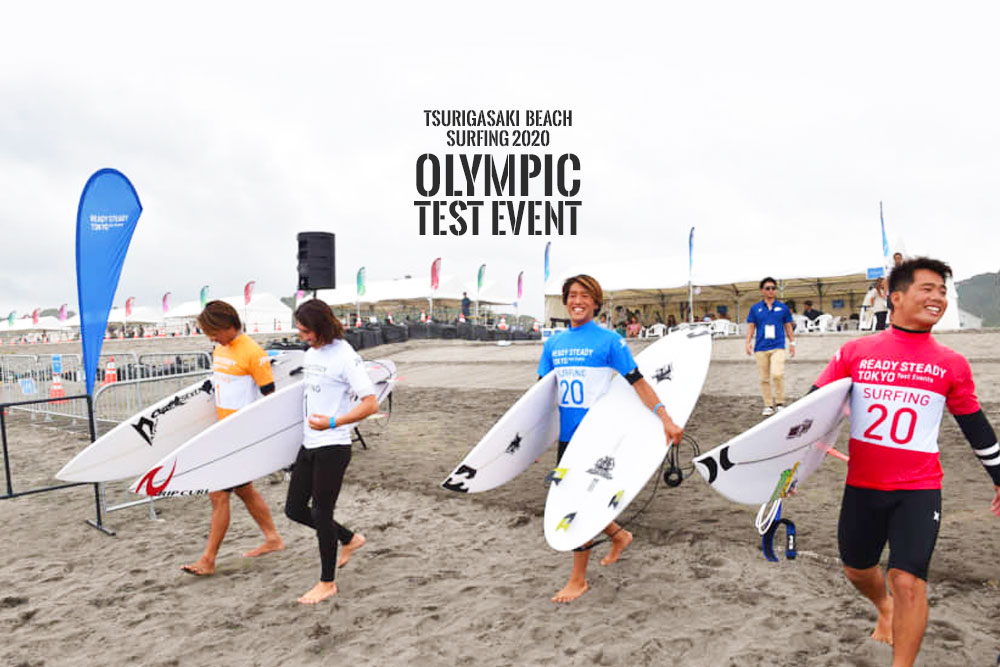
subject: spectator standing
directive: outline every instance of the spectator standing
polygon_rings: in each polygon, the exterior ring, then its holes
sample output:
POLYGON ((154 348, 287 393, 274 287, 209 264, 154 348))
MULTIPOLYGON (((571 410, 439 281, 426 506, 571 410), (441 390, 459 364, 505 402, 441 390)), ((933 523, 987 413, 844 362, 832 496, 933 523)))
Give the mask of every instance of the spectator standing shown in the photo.
POLYGON ((461 301, 461 312, 467 321, 470 316, 470 312, 471 302, 468 297, 466 292, 463 292, 463 297, 461 301))
POLYGON ((865 295, 862 305, 866 307, 870 317, 874 317, 875 320, 874 325, 874 330, 883 330, 886 328, 888 313, 888 308, 887 303, 888 295, 885 278, 878 278, 865 295))
POLYGON ((764 402, 762 415, 769 416, 784 408, 784 371, 786 358, 785 345, 787 337, 789 350, 787 355, 794 358, 795 344, 791 312, 786 305, 776 299, 777 284, 773 277, 765 277, 759 284, 763 297, 761 301, 751 307, 746 320, 748 325, 746 348, 747 354, 754 356, 757 364, 761 392, 764 402))

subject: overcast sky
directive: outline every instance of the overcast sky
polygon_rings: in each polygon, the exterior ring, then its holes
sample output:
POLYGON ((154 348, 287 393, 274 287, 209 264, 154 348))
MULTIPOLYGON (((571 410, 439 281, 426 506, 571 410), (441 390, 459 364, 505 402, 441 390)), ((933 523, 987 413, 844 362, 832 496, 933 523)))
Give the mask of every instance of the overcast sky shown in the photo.
POLYGON ((959 279, 997 269, 1000 168, 997 7, 994 3, 917 4, 767 2, 655 3, 611 6, 607 3, 301 3, 66 3, 17 3, 5 9, 0 36, 0 313, 68 305, 76 311, 75 217, 81 189, 94 170, 114 166, 132 179, 144 206, 114 302, 156 307, 167 290, 175 303, 196 298, 203 284, 217 297, 236 295, 250 279, 259 290, 287 296, 296 286, 296 232, 329 230, 337 235, 337 284, 353 283, 356 270, 365 265, 369 281, 427 275, 433 258, 442 256, 444 272, 472 282, 482 262, 501 295, 513 297, 518 271, 525 270, 525 311, 541 310, 543 248, 553 241, 553 268, 670 256, 686 258, 688 229, 696 226, 696 256, 726 256, 751 278, 814 262, 817 271, 873 267, 880 261, 879 200, 883 201, 891 241, 950 260, 959 279), (505 148, 447 148, 443 129, 424 127, 424 109, 572 109, 572 128, 551 128, 551 145, 533 152, 579 155, 582 203, 576 237, 419 236, 414 161, 422 153, 507 153, 505 148))

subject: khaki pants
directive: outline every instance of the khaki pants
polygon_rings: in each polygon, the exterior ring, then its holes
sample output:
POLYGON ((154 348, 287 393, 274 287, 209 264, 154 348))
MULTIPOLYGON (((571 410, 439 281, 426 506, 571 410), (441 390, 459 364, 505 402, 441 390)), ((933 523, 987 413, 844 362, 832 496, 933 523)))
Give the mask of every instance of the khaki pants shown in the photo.
POLYGON ((785 397, 784 384, 784 376, 786 352, 783 348, 765 351, 760 351, 753 353, 757 363, 761 394, 766 406, 783 405, 785 397))

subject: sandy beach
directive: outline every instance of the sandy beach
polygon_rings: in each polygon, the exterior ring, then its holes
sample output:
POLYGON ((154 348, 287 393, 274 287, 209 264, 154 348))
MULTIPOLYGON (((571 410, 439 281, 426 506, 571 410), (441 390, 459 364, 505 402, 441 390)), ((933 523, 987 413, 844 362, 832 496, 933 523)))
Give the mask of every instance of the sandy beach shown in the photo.
MULTIPOLYGON (((590 568, 590 592, 568 606, 548 601, 568 577, 572 557, 549 549, 542 534, 545 476, 554 462, 554 450, 506 487, 478 495, 453 495, 438 486, 451 469, 534 380, 540 344, 502 346, 431 339, 362 350, 364 358, 392 358, 402 376, 387 425, 364 427, 369 450, 356 446, 335 516, 369 540, 337 577, 340 595, 315 607, 294 601, 318 580, 319 561, 313 532, 283 517, 285 482, 258 481, 288 548, 253 560, 240 557, 262 539, 239 499, 233 498, 233 520, 213 577, 193 577, 178 568, 198 558, 208 531, 209 505, 205 497, 158 500, 156 521, 141 507, 115 512, 105 519, 118 533, 108 538, 83 522, 94 514, 94 493, 89 485, 0 502, 0 528, 6 536, 0 568, 0 661, 10 666, 73 665, 227 666, 320 665, 512 665, 870 666, 890 664, 891 648, 868 639, 875 619, 872 607, 844 579, 837 560, 836 522, 846 466, 832 458, 785 507, 798 529, 800 558, 769 564, 761 555, 751 507, 729 504, 695 475, 677 488, 658 487, 646 510, 628 525, 636 539, 618 564, 599 566, 607 545, 598 548, 590 568)), ((944 416, 940 441, 945 472, 943 522, 929 580, 930 619, 918 664, 929 666, 993 665, 1000 647, 1000 521, 989 513, 992 485, 950 416, 944 416)), ((755 368, 738 338, 715 340, 708 381, 687 429, 705 452, 761 420, 755 368)), ((12 413, 7 422, 15 489, 44 484, 88 440, 55 425, 12 413)), ((995 427, 1000 427, 1000 333, 964 332, 937 336, 970 359, 985 410, 995 427)), ((790 396, 802 396, 846 335, 800 336, 799 357, 787 365, 790 396)), ((203 338, 138 342, 152 351, 209 350, 203 338)), ((127 481, 108 486, 109 502, 128 501, 127 481)), ((72 346, 38 346, 30 353, 73 352, 72 346)), ((111 341, 104 351, 132 349, 127 342, 111 341)))

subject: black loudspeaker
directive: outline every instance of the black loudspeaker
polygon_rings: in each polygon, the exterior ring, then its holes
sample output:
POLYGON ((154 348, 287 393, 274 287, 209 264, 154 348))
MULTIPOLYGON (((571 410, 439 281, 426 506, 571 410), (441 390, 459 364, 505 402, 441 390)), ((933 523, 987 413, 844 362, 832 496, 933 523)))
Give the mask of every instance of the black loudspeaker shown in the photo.
POLYGON ((298 289, 305 290, 332 289, 336 288, 335 261, 335 235, 327 232, 303 232, 297 234, 298 248, 297 260, 298 282, 298 289))

